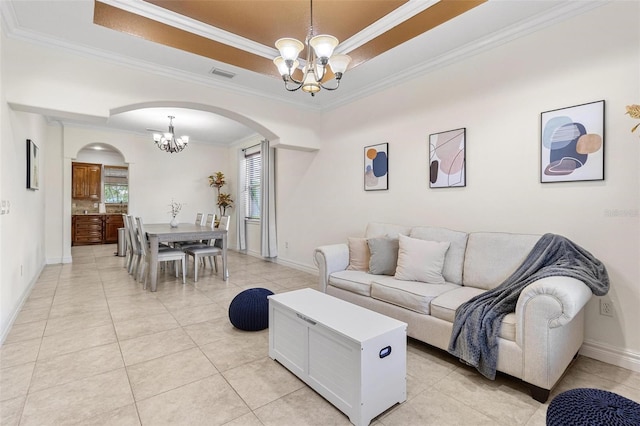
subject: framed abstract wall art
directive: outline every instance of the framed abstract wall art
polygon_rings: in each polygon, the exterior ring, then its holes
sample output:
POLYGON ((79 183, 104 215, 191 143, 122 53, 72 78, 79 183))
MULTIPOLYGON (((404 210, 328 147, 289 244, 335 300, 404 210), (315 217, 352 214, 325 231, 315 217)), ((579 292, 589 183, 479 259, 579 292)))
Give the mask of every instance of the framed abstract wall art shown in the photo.
POLYGON ((554 110, 541 113, 541 144, 540 179, 542 183, 576 181, 604 180, 604 100, 554 110))
POLYGON ((389 167, 388 157, 389 143, 382 143, 380 144, 368 146, 364 148, 364 191, 387 190, 388 188, 389 178, 388 165, 389 167))
POLYGON ((27 138, 26 143, 26 156, 27 162, 26 185, 27 189, 35 190, 39 189, 39 150, 37 146, 34 142, 27 138))
POLYGON ((429 184, 430 188, 466 187, 466 128, 452 130, 429 135, 429 184))

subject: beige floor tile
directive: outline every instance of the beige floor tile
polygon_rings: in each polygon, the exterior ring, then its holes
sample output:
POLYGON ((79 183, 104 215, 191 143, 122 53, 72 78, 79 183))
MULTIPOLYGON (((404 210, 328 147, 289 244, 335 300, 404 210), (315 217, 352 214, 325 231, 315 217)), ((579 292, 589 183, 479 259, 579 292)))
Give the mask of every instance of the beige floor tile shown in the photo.
POLYGON ((527 422, 525 426, 546 426, 546 413, 547 407, 546 405, 542 405, 527 422))
POLYGON ((306 386, 300 389, 274 401, 255 410, 255 414, 265 426, 276 426, 293 424, 298 425, 315 425, 319 426, 328 425, 342 425, 347 426, 351 424, 348 417, 346 416, 321 396, 306 386))
POLYGON ((210 303, 212 304, 189 307, 170 309, 171 313, 182 326, 199 323, 212 320, 226 316, 224 309, 221 309, 221 305, 210 303))
POLYGON ((18 426, 21 417, 24 404, 26 397, 22 396, 14 399, 4 401, 0 401, 0 424, 3 426, 18 426))
POLYGON ((50 308, 43 308, 41 309, 21 310, 14 321, 14 325, 18 325, 23 324, 45 320, 49 317, 50 308))
POLYGON ((184 329, 189 335, 200 347, 222 339, 238 335, 241 331, 235 329, 226 316, 209 321, 201 322, 185 326, 184 329))
POLYGON ((52 306, 53 296, 43 297, 33 298, 29 297, 25 302, 22 309, 26 310, 37 309, 48 309, 52 306))
POLYGON ((579 356, 574 365, 574 369, 580 371, 584 372, 634 388, 640 390, 640 372, 632 372, 626 369, 599 361, 585 356, 579 356))
POLYGON ((435 384, 433 388, 465 405, 485 414, 501 424, 510 425, 521 425, 526 423, 540 406, 539 402, 535 401, 529 394, 525 385, 519 381, 499 376, 494 380, 489 380, 485 378, 472 368, 458 368, 444 379, 435 384))
POLYGON ((91 348, 38 361, 35 368, 31 385, 30 391, 36 391, 63 384, 110 371, 122 368, 124 365, 119 347, 117 343, 112 343, 105 345, 91 348))
POLYGON ((100 310, 96 312, 91 312, 49 319, 47 323, 44 335, 46 337, 56 334, 69 332, 98 327, 112 324, 111 316, 108 310, 100 310))
POLYGON ((115 321, 114 323, 117 335, 119 340, 124 340, 172 329, 180 327, 178 323, 170 313, 166 312, 164 313, 122 321, 115 321))
POLYGON ((124 360, 126 365, 131 365, 146 361, 195 347, 196 345, 190 337, 185 332, 182 328, 176 328, 164 331, 127 340, 120 340, 120 346, 124 360))
POLYGON ((35 425, 40 426, 47 425, 70 424, 81 423, 86 419, 106 413, 133 403, 133 398, 125 370, 120 369, 29 394, 27 398, 21 423, 22 426, 35 425))
POLYGON ((406 402, 388 414, 379 418, 379 422, 385 426, 428 425, 454 425, 495 426, 497 421, 473 409, 462 404, 457 400, 434 390, 427 390, 414 398, 406 402))
POLYGON ((142 400, 193 382, 218 373, 215 368, 199 349, 195 348, 127 367, 128 374, 136 401, 142 400))
POLYGON ((211 361, 218 370, 222 372, 266 357, 268 356, 269 346, 268 334, 262 333, 251 335, 250 332, 242 332, 238 331, 236 335, 223 338, 207 345, 201 346, 202 351, 211 361))
POLYGON ((18 342, 26 340, 34 339, 43 337, 45 327, 47 322, 43 320, 44 321, 40 321, 22 324, 14 325, 5 340, 5 344, 18 342))
POLYGON ((42 338, 42 344, 37 360, 41 360, 98 346, 109 344, 117 341, 113 325, 107 325, 96 327, 60 333, 42 338))
POLYGON ((182 308, 211 304, 212 300, 202 292, 198 291, 190 291, 181 293, 173 292, 165 292, 158 294, 158 298, 170 311, 182 308))
POLYGON ((224 372, 222 374, 252 410, 274 401, 281 397, 299 389, 305 386, 303 382, 282 366, 269 358, 262 359, 224 372))
POLYGON ((106 426, 110 425, 117 426, 137 426, 141 425, 136 407, 133 403, 126 406, 110 411, 88 419, 83 419, 81 423, 84 426, 106 426))
POLYGON ((199 425, 222 425, 245 414, 249 413, 249 409, 243 401, 220 375, 217 374, 144 400, 137 403, 142 423, 152 425, 174 425, 178 424, 199 425))
POLYGON ((0 348, 0 368, 4 368, 34 362, 38 356, 38 353, 40 349, 41 339, 33 339, 15 343, 3 344, 0 348))
POLYGON ((253 412, 250 412, 233 420, 225 424, 224 426, 265 426, 256 416, 253 412))
POLYGON ((169 312, 154 295, 150 295, 147 291, 147 294, 132 297, 114 298, 109 299, 110 312, 114 321, 123 321, 160 314, 169 312))
POLYGON ((53 304, 48 318, 60 318, 66 316, 89 314, 101 312, 108 312, 108 306, 104 297, 100 299, 92 300, 91 301, 85 300, 77 300, 67 303, 53 304))
POLYGON ((56 291, 57 283, 57 279, 54 281, 40 283, 36 283, 31 292, 29 296, 29 300, 33 299, 44 298, 49 298, 54 296, 56 291))
POLYGON ((3 401, 26 395, 30 385, 35 363, 28 363, 10 367, 0 369, 0 401, 3 401))

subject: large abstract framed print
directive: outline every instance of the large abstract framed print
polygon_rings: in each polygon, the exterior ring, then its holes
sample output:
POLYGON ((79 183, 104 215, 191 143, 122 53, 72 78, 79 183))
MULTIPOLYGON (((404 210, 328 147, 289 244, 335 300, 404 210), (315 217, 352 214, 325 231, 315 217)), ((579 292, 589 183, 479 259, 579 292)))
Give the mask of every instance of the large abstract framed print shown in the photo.
POLYGON ((558 182, 604 180, 604 100, 584 104, 549 111, 541 113, 541 145, 540 177, 541 183, 558 182))
POLYGON ((466 129, 462 128, 429 135, 429 184, 430 188, 466 187, 466 129))
POLYGON ((389 143, 383 143, 376 145, 368 146, 364 148, 364 191, 386 190, 388 189, 389 179, 389 174, 388 170, 389 166, 388 155, 389 147, 389 143))

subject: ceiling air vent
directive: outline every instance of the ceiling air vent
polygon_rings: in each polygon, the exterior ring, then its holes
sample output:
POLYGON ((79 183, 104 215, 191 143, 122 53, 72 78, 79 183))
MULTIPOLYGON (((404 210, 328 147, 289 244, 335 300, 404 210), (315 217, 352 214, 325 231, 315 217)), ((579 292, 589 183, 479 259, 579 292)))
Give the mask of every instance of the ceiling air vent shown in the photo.
POLYGON ((228 71, 220 70, 222 69, 213 68, 210 72, 211 74, 222 77, 230 79, 236 76, 236 74, 228 71))

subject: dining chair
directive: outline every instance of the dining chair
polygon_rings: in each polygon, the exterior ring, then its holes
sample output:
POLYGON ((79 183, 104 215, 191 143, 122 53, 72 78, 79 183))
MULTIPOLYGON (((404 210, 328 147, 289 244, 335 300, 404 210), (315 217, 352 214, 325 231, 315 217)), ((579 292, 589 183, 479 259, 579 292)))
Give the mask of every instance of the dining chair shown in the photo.
MULTIPOLYGON (((172 243, 172 247, 182 249, 185 245, 199 244, 202 242, 200 241, 193 240, 191 241, 177 241, 172 243)), ((204 217, 204 215, 201 211, 196 214, 195 225, 197 225, 202 226, 204 217)))
POLYGON ((138 241, 137 232, 135 227, 135 223, 131 215, 124 215, 125 220, 126 228, 129 234, 129 241, 131 242, 132 258, 128 268, 128 273, 136 279, 137 277, 141 259, 142 255, 141 248, 138 241))
POLYGON ((133 250, 127 217, 127 215, 123 213, 122 215, 125 232, 125 264, 124 266, 128 271, 133 260, 133 250))
MULTIPOLYGON (((178 263, 180 260, 182 269, 182 281, 184 285, 186 282, 186 254, 181 250, 168 247, 158 250, 158 265, 162 262, 174 262, 175 272, 177 278, 178 276, 179 265, 178 263)), ((137 224, 139 241, 140 245, 142 248, 142 256, 143 260, 141 266, 138 277, 138 281, 142 281, 145 286, 142 287, 146 289, 147 276, 144 274, 147 267, 150 271, 150 246, 140 217, 136 217, 135 220, 137 224)))
MULTIPOLYGON (((187 256, 193 256, 194 260, 194 281, 197 282, 197 277, 199 266, 199 260, 209 258, 211 266, 215 268, 216 274, 218 270, 216 255, 217 256, 222 254, 222 247, 215 246, 215 240, 213 240, 210 245, 193 246, 185 248, 184 251, 187 256)), ((229 216, 221 216, 218 228, 228 231, 230 220, 229 216)), ((206 260, 203 265, 206 267, 206 260)))

